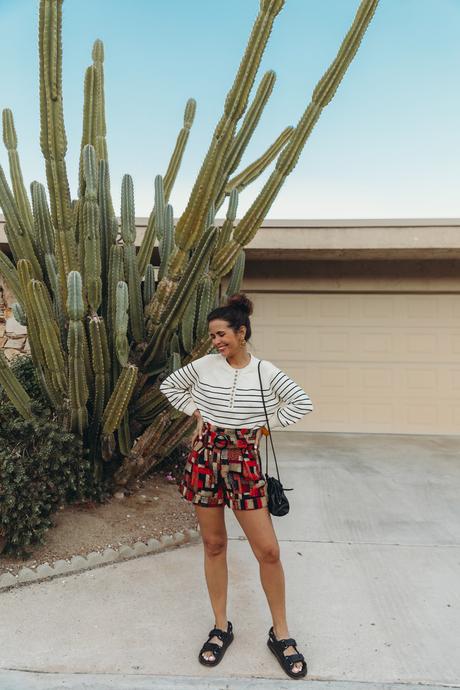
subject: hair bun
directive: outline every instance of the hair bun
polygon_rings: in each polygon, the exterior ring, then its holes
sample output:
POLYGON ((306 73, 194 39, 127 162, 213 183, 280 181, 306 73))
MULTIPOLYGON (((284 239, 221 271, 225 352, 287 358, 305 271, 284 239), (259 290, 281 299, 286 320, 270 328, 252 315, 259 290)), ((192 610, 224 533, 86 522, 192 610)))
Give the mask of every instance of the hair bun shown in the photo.
POLYGON ((253 304, 251 300, 243 293, 236 293, 230 296, 227 301, 227 306, 230 306, 236 308, 249 315, 253 314, 253 304))

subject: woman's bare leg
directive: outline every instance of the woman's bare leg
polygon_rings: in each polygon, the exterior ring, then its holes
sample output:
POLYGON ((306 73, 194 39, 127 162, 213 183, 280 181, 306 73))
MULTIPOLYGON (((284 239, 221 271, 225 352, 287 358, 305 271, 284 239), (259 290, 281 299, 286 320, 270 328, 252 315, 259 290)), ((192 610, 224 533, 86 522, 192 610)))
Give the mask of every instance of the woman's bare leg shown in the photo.
MULTIPOLYGON (((220 629, 227 630, 227 599, 228 579, 227 556, 227 535, 224 516, 225 506, 208 507, 195 504, 195 511, 200 527, 200 533, 203 541, 204 551, 204 567, 207 586, 215 619, 215 627, 220 629)), ((211 651, 203 652, 203 657, 210 660, 215 658, 211 651)), ((210 640, 222 646, 222 642, 218 637, 214 637, 210 640)))
MULTIPOLYGON (((284 573, 280 558, 280 550, 268 508, 264 508, 249 510, 234 510, 235 515, 242 528, 259 563, 260 577, 262 586, 266 595, 272 617, 275 635, 277 639, 285 639, 290 637, 286 618, 285 595, 285 584, 284 573)), ((293 673, 302 670, 302 664, 298 661, 292 668, 293 673)), ((285 656, 296 653, 294 648, 290 646, 284 652, 285 656)))

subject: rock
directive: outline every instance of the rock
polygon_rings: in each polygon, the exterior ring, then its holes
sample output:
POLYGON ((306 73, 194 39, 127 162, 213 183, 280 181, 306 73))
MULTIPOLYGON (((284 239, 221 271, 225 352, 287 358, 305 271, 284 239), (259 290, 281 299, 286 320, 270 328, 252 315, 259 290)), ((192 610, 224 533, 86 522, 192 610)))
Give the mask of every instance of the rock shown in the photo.
POLYGON ((122 545, 118 552, 121 558, 125 558, 132 557, 135 555, 134 550, 128 545, 122 545))
POLYGON ((199 536, 200 536, 198 531, 194 529, 187 528, 187 530, 190 540, 194 540, 199 538, 199 536))
POLYGON ((125 497, 125 493, 122 491, 116 491, 118 492, 114 493, 114 498, 120 499, 124 499, 125 497))
POLYGON ((10 573, 6 573, 1 576, 0 577, 0 588, 6 587, 17 584, 17 578, 10 573))
POLYGON ((89 565, 93 566, 98 565, 104 562, 104 560, 102 554, 98 552, 94 551, 87 554, 86 558, 89 565))
POLYGON ((165 546, 169 546, 173 545, 174 541, 172 535, 162 535, 160 538, 161 543, 165 546))
POLYGON ((133 547, 134 553, 139 556, 148 553, 149 550, 147 544, 146 544, 142 542, 136 542, 133 547))
POLYGON ((38 576, 37 572, 27 567, 23 567, 19 572, 17 579, 18 582, 25 582, 32 581, 36 579, 38 579, 39 576, 38 576))
POLYGON ((108 563, 112 562, 118 558, 118 554, 115 550, 111 548, 108 548, 103 551, 102 558, 102 562, 107 563, 108 563))
POLYGON ((6 321, 6 332, 17 335, 27 335, 27 327, 19 323, 14 317, 15 316, 10 316, 6 321))
POLYGON ((10 361, 16 357, 20 355, 20 351, 16 349, 12 349, 10 348, 8 349, 4 349, 3 351, 6 358, 10 361))
POLYGON ((85 558, 79 555, 74 555, 71 559, 70 565, 72 570, 79 570, 84 569, 88 567, 88 564, 85 558))
POLYGON ((7 348, 11 348, 19 350, 22 348, 23 342, 21 339, 13 339, 9 338, 6 342, 4 347, 7 348))
POLYGON ((36 570, 38 576, 39 575, 42 579, 42 577, 46 577, 50 575, 54 575, 55 571, 49 566, 50 565, 45 563, 38 566, 36 570))
POLYGON ((56 561, 55 561, 53 565, 53 569, 55 574, 63 573, 67 573, 70 569, 70 565, 69 564, 66 560, 60 559, 56 561))
POLYGON ((150 538, 147 543, 147 546, 149 550, 149 552, 154 552, 159 550, 163 547, 160 541, 154 538, 150 538))

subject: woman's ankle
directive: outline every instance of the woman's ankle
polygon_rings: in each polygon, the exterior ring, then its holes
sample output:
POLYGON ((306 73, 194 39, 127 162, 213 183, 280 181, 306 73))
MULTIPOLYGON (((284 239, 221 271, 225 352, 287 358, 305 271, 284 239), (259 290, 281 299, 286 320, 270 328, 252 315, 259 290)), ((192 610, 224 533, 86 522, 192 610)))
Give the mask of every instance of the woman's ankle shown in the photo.
POLYGON ((275 636, 277 640, 283 639, 287 639, 289 636, 289 634, 287 626, 281 626, 277 627, 273 624, 273 629, 275 636))

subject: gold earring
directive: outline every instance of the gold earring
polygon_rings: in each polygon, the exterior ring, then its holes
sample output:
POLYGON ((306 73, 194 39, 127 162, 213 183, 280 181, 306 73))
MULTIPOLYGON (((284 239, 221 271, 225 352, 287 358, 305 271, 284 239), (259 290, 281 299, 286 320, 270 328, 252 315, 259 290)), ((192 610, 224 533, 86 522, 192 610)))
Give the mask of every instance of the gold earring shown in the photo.
POLYGON ((240 341, 243 346, 246 342, 245 338, 244 338, 240 341))

